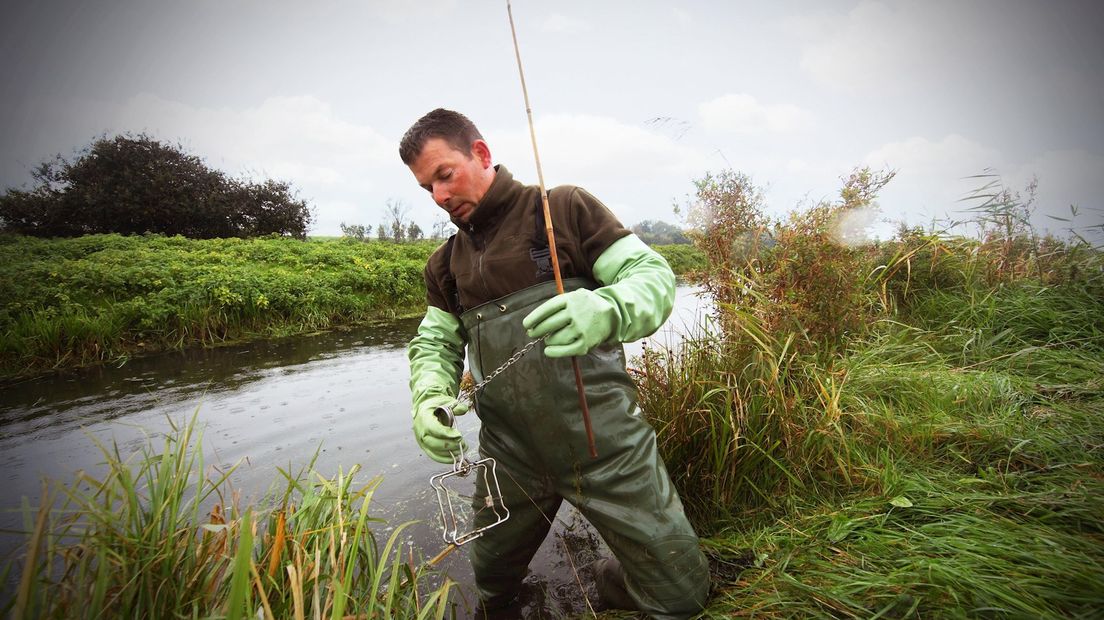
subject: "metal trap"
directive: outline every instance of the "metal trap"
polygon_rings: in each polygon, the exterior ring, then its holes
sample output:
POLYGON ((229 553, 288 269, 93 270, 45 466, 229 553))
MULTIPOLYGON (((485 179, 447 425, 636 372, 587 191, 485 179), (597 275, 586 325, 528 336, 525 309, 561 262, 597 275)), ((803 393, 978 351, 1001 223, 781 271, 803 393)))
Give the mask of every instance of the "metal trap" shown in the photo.
MULTIPOLYGON (((468 459, 461 449, 461 453, 453 455, 454 462, 451 470, 432 476, 430 482, 437 495, 443 527, 443 538, 446 543, 459 546, 479 537, 488 530, 506 521, 510 512, 504 504, 496 472, 496 460, 489 457, 474 461, 468 459), (494 514, 494 520, 478 529, 474 527, 475 518, 485 510, 494 514), (478 499, 474 494, 481 488, 487 493, 478 499), (468 531, 461 531, 467 528, 474 528, 468 531)), ((448 407, 439 407, 434 414, 447 426, 453 426, 454 416, 448 407)))

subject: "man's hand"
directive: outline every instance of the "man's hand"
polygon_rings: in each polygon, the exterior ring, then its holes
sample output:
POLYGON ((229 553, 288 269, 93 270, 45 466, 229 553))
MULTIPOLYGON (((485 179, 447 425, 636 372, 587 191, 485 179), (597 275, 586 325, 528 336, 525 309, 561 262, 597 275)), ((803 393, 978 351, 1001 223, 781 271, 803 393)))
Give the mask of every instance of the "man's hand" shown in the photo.
POLYGON ((613 304, 594 292, 586 289, 579 289, 551 298, 539 306, 522 320, 529 337, 538 338, 548 335, 544 351, 546 356, 553 358, 584 355, 594 347, 606 341, 614 332, 619 315, 613 304))
POLYGON ((451 464, 454 460, 453 454, 460 455, 464 448, 460 432, 456 429, 445 424, 434 415, 434 411, 439 407, 453 406, 453 415, 462 415, 468 411, 468 405, 457 402, 455 398, 443 394, 428 396, 416 406, 413 412, 413 427, 416 440, 421 449, 432 459, 440 463, 451 464))

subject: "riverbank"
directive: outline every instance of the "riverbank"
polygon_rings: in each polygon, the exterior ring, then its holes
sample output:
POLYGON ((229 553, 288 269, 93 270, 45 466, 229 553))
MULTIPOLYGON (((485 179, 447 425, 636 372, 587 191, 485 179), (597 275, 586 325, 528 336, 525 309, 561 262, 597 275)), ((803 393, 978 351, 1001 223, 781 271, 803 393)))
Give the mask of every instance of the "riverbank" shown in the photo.
MULTIPOLYGON (((789 317, 806 310, 804 328, 844 313, 865 317, 843 339, 810 341, 809 332, 769 330, 765 323, 778 317, 779 301, 747 294, 739 307, 718 306, 728 329, 713 338, 689 342, 677 352, 651 351, 640 368, 641 405, 657 428, 661 452, 713 564, 714 597, 705 616, 892 618, 956 617, 1019 618, 1097 617, 1104 613, 1104 259, 1099 251, 1080 244, 1031 245, 1026 239, 988 241, 913 235, 855 257, 854 280, 833 280, 835 289, 856 284, 855 304, 782 308, 789 317)), ((792 304, 819 303, 820 296, 802 300, 800 288, 789 286, 792 304)), ((824 270, 825 258, 780 265, 824 270)), ((745 281, 770 282, 776 271, 754 271, 745 281)))
MULTIPOLYGON (((0 381, 97 363, 123 363, 132 356, 196 346, 216 346, 255 339, 281 337, 420 314, 424 308, 425 291, 422 274, 426 259, 441 241, 402 243, 332 239, 302 241, 285 238, 191 240, 180 237, 100 235, 52 240, 6 235, 0 237, 0 381)), ((671 250, 660 248, 680 271, 694 266, 693 249, 685 246, 671 250)))
MULTIPOLYGON (((866 328, 836 345, 798 346, 799 333, 762 331, 753 298, 740 306, 743 327, 685 342, 677 352, 650 351, 635 376, 669 470, 712 562, 713 598, 702 617, 1095 617, 1104 606, 1104 300, 1100 253, 1083 249, 1009 274, 978 242, 930 237, 886 245, 867 254, 888 276, 865 283, 878 304, 866 328)), ((300 580, 309 566, 278 543, 280 532, 314 533, 335 522, 352 541, 361 498, 328 514, 305 512, 298 522, 289 506, 302 507, 340 485, 328 473, 306 476, 316 484, 303 484, 220 515, 227 527, 206 513, 177 513, 171 529, 150 525, 163 513, 147 509, 132 532, 117 526, 128 519, 103 513, 96 504, 70 506, 71 514, 103 519, 76 547, 53 545, 55 528, 73 528, 70 513, 27 511, 28 550, 42 544, 25 584, 27 609, 97 609, 96 591, 119 592, 119 616, 145 605, 158 611, 197 608, 216 615, 284 617, 300 598, 310 608, 315 591, 323 608, 335 604, 334 592, 355 592, 356 613, 370 614, 372 581, 300 580), (186 572, 136 571, 175 554, 187 554, 186 572), (210 547, 205 535, 225 532, 227 544, 201 564, 190 559, 210 547), (37 580, 66 561, 68 581, 37 580), (143 592, 180 593, 149 603, 136 597, 143 592), (197 579, 207 590, 188 590, 197 579)), ((365 564, 403 561, 385 567, 384 582, 437 552, 435 547, 407 549, 404 555, 364 555, 365 564)), ((411 617, 426 609, 441 582, 439 574, 426 576, 418 595, 408 589, 394 617, 411 617)), ((388 424, 373 434, 335 427, 332 437, 372 438, 373 445, 410 441, 406 424, 388 424)), ((268 453, 293 426, 249 419, 250 434, 272 433, 257 440, 257 449, 268 453)), ((340 410, 320 397, 329 387, 303 389, 319 413, 340 410)), ((462 617, 470 607, 470 594, 457 587, 446 593, 462 617)), ((124 465, 105 455, 116 471, 112 496, 123 496, 124 465)), ((188 478, 167 467, 167 479, 149 476, 149 488, 188 478)), ((179 463, 175 448, 148 452, 179 463)), ((385 546, 391 533, 378 529, 374 545, 385 546)), ((353 464, 363 457, 348 451, 338 461, 353 464)), ((378 381, 370 390, 374 400, 386 400, 378 381)), ((389 467, 388 481, 401 476, 403 467, 389 467)), ((164 460, 136 459, 137 468, 164 460)), ((327 552, 325 539, 307 541, 327 552)), ((12 574, 26 576, 22 560, 12 574)), ((379 501, 367 514, 378 517, 379 501)))
POLYGON ((0 376, 11 377, 102 362, 121 363, 133 355, 200 345, 207 346, 253 338, 286 336, 416 312, 423 302, 422 267, 436 244, 428 242, 406 244, 305 241, 284 238, 191 240, 179 237, 95 235, 77 238, 49 240, 8 236, 0 237, 0 376))

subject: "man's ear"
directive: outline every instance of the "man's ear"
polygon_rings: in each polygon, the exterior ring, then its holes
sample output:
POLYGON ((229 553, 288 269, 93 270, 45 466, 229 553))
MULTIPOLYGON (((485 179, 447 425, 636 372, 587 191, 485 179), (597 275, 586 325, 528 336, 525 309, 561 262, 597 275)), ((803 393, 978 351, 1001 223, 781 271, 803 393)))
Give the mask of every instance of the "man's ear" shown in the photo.
POLYGON ((491 167, 492 163, 491 154, 489 147, 485 141, 481 139, 477 139, 472 143, 471 152, 472 156, 478 160, 484 169, 491 167))

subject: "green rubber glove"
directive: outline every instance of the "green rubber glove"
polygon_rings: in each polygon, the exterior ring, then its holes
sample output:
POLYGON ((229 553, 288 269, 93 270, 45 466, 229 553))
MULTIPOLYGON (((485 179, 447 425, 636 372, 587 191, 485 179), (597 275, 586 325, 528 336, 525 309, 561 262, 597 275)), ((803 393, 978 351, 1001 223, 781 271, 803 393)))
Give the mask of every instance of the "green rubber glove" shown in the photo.
POLYGON ((415 407, 413 417, 413 427, 416 441, 423 451, 432 459, 440 463, 454 463, 454 455, 458 456, 463 453, 465 447, 460 433, 456 428, 446 425, 434 412, 439 407, 451 407, 454 415, 462 415, 468 411, 468 405, 457 403, 455 398, 442 394, 434 394, 426 397, 415 407))
MULTIPOLYGON (((459 380, 463 367, 463 354, 465 343, 462 326, 457 318, 451 314, 435 307, 428 307, 417 333, 408 346, 408 358, 410 362, 410 383, 414 432, 417 443, 429 457, 438 462, 452 463, 452 452, 458 452, 462 447, 459 431, 445 424, 433 415, 436 407, 456 405, 456 400, 452 395, 458 393, 459 380)), ((454 415, 461 415, 468 410, 468 406, 455 406, 454 415)))
POLYGON ((597 259, 592 268, 595 279, 603 286, 593 291, 581 289, 549 299, 531 312, 523 321, 529 336, 535 338, 548 334, 544 355, 551 357, 582 355, 604 341, 629 342, 652 335, 668 317, 673 307, 675 287, 675 277, 665 259, 634 235, 628 235, 611 244, 597 259))
POLYGON ((544 351, 546 356, 553 358, 584 355, 594 347, 608 339, 616 324, 616 307, 591 290, 578 289, 547 300, 527 315, 522 322, 530 338, 539 338, 547 335, 544 351))

